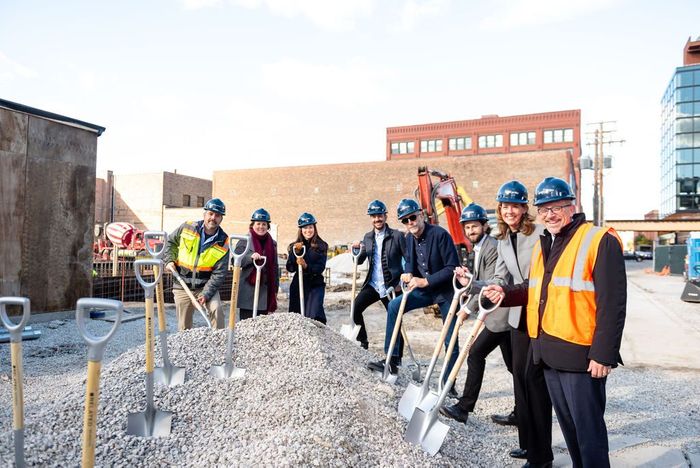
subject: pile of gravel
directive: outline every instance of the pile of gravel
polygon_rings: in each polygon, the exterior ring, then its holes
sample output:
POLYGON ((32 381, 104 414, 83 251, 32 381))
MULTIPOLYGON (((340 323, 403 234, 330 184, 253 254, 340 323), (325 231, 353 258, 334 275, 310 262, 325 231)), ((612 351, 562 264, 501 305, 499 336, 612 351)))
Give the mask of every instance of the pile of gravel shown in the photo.
MULTIPOLYGON (((397 388, 382 382, 365 368, 366 362, 375 357, 328 328, 295 314, 279 313, 241 322, 236 328, 235 365, 246 369, 245 379, 218 381, 208 375, 209 366, 222 363, 226 339, 225 332, 199 328, 169 336, 172 363, 187 368, 187 381, 182 385, 171 388, 156 386, 155 399, 157 408, 174 412, 172 435, 162 438, 143 438, 125 435, 127 414, 145 408, 144 346, 133 348, 115 358, 103 368, 97 435, 96 464, 105 466, 222 465, 404 466, 507 465, 510 461, 502 439, 503 429, 490 424, 475 424, 466 431, 463 426, 450 421, 451 428, 441 452, 433 458, 403 440, 406 423, 397 413, 398 402, 408 381, 408 371, 402 371, 397 388)), ((84 382, 74 382, 63 387, 62 397, 41 406, 28 405, 25 416, 25 451, 28 464, 55 466, 76 466, 80 460, 84 401, 84 382)), ((5 421, 0 427, 0 465, 7 466, 13 460, 11 421, 5 421)))

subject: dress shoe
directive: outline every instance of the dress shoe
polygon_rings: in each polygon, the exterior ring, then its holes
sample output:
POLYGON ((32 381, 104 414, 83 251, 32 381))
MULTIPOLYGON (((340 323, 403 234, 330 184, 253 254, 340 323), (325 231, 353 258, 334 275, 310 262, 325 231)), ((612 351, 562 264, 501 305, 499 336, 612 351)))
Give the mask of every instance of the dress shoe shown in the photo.
POLYGON ((459 398, 458 394, 453 385, 448 392, 448 396, 455 399, 459 398))
POLYGON ((528 458, 527 457, 527 450, 525 449, 518 448, 514 449, 509 452, 509 456, 513 458, 524 459, 528 458))
MULTIPOLYGON (((367 364, 367 368, 371 370, 383 373, 385 365, 385 359, 380 361, 374 361, 367 364)), ((398 374, 398 369, 393 359, 390 362, 390 373, 394 375, 398 374)))
POLYGON ((366 350, 368 349, 368 347, 369 343, 366 341, 362 341, 364 342, 360 342, 361 347, 366 350))
POLYGON ((442 406, 440 409, 440 413, 447 417, 455 420, 462 423, 466 423, 470 412, 464 410, 457 405, 453 405, 451 406, 442 406))
POLYGON ((523 466, 523 468, 552 468, 553 465, 551 461, 550 462, 542 463, 534 463, 526 462, 523 466))
POLYGON ((501 425, 509 425, 513 426, 517 425, 517 420, 514 411, 507 415, 492 415, 491 418, 494 423, 501 425))

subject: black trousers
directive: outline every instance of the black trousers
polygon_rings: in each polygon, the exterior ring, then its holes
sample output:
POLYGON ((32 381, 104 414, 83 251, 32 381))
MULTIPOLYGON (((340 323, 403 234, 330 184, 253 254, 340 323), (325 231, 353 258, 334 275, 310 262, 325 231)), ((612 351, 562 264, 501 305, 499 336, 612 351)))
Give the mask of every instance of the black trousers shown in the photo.
POLYGON ((512 354, 510 336, 510 331, 498 332, 493 332, 484 328, 473 343, 467 359, 468 367, 467 377, 462 397, 458 401, 457 405, 466 411, 473 412, 476 403, 482 386, 487 356, 498 347, 500 347, 503 358, 509 372, 512 372, 512 354))
MULTIPOLYGON (((381 301, 386 311, 388 309, 389 299, 386 297, 380 298, 378 292, 368 284, 361 288, 354 301, 353 319, 354 323, 360 325, 360 330, 357 337, 357 341, 361 342, 368 342, 367 332, 363 316, 364 311, 371 305, 378 301, 381 301)), ((399 340, 397 344, 399 351, 399 359, 401 359, 403 355, 403 340, 399 340)))
POLYGON ((558 420, 568 448, 574 468, 589 467, 610 467, 607 431, 604 419, 604 414, 606 402, 606 378, 592 378, 589 372, 568 372, 545 368, 544 374, 558 420))
MULTIPOLYGON (((240 320, 242 320, 249 319, 253 317, 253 310, 251 309, 245 309, 241 308, 240 310, 239 308, 240 320)), ((267 315, 267 311, 264 311, 258 310, 258 315, 267 315)))
POLYGON ((527 460, 531 463, 545 463, 553 460, 552 445, 552 405, 541 365, 535 365, 533 360, 529 337, 526 331, 519 329, 511 329, 511 341, 513 353, 513 377, 520 448, 528 450, 527 460))

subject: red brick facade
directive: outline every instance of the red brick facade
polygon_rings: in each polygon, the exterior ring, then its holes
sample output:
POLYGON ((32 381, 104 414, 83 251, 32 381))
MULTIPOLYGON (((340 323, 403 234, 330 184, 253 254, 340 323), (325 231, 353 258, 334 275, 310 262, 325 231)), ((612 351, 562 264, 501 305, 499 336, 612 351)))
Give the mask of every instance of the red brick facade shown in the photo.
POLYGON ((331 245, 347 243, 358 239, 371 228, 366 212, 367 203, 376 198, 385 202, 389 209, 389 224, 397 228, 395 209, 400 198, 413 197, 417 184, 417 168, 424 165, 449 173, 474 201, 489 209, 496 208, 495 195, 501 184, 510 179, 517 179, 524 183, 532 194, 537 183, 547 176, 556 176, 569 180, 573 172, 573 158, 568 150, 556 150, 521 153, 497 154, 466 158, 442 157, 425 160, 397 160, 361 163, 219 171, 213 173, 213 196, 221 198, 227 204, 227 214, 222 225, 229 234, 243 234, 234 222, 248 219, 255 209, 263 207, 270 211, 273 223, 278 224, 278 240, 282 249, 296 237, 298 216, 306 210, 316 216, 320 235, 331 245))
POLYGON ((697 40, 693 41, 689 38, 684 48, 683 66, 686 66, 700 64, 700 37, 698 37, 697 40))

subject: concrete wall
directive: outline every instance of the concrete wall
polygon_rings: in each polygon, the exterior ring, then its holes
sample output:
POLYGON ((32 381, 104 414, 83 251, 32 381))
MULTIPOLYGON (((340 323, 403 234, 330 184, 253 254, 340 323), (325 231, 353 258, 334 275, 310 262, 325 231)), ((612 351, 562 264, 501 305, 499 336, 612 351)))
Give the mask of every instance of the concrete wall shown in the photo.
POLYGON ((215 171, 213 178, 213 196, 221 198, 227 205, 226 223, 236 220, 247 220, 255 209, 263 207, 270 211, 273 222, 279 225, 278 240, 282 249, 297 236, 296 222, 299 215, 306 210, 317 217, 319 234, 331 245, 347 243, 358 239, 371 228, 366 212, 367 203, 377 197, 389 206, 389 224, 397 227, 395 210, 400 198, 413 197, 417 184, 417 167, 424 165, 452 174, 473 200, 490 210, 496 207, 495 196, 500 184, 511 179, 519 179, 532 192, 537 184, 546 176, 558 176, 568 180, 572 173, 572 157, 568 151, 554 151, 473 156, 469 157, 444 157, 427 160, 397 160, 349 164, 338 164, 261 169, 215 171))
POLYGON ((0 295, 22 295, 30 298, 33 312, 73 309, 78 298, 91 295, 91 282, 97 133, 21 112, 0 108, 0 295))
MULTIPOLYGON (((158 230, 165 229, 167 224, 165 211, 171 208, 178 208, 201 207, 211 196, 212 182, 209 180, 168 172, 161 173, 114 175, 115 197, 115 208, 114 221, 128 222, 134 224, 138 229, 149 230, 158 230), (189 196, 189 205, 184 205, 184 194, 189 196)), ((109 206, 95 210, 99 212, 109 212, 109 206)), ((107 183, 98 180, 98 189, 107 183)), ((103 203, 109 204, 109 198, 104 198, 103 203)), ((197 215, 201 218, 201 213, 197 215)))

